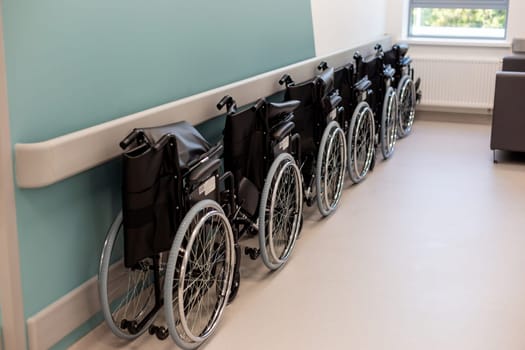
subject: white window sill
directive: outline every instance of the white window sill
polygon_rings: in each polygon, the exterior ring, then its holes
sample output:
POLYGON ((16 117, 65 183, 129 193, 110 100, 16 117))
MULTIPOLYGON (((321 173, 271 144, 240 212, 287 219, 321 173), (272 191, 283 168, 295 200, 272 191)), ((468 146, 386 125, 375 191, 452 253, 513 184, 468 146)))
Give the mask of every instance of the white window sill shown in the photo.
POLYGON ((511 48, 512 44, 509 40, 493 40, 471 39, 457 39, 453 38, 449 39, 443 38, 406 38, 399 41, 407 43, 407 44, 417 46, 417 45, 426 46, 443 46, 466 47, 473 47, 496 48, 511 48))

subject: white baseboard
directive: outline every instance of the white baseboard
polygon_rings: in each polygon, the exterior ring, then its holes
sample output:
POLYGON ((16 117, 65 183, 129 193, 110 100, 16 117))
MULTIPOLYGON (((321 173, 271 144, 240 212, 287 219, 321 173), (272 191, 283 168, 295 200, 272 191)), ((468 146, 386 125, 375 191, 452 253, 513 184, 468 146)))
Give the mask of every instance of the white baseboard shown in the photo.
POLYGON ((416 113, 416 120, 443 122, 454 123, 482 124, 491 124, 491 115, 484 113, 477 113, 473 112, 469 113, 463 112, 440 111, 436 111, 422 110, 418 109, 416 113))
POLYGON ((482 115, 492 115, 492 108, 486 107, 467 107, 463 106, 443 105, 438 105, 422 104, 417 106, 417 111, 434 112, 454 113, 459 114, 482 115))
MULTIPOLYGON (((29 344, 30 350, 41 350, 48 349, 57 343, 66 336, 82 325, 101 310, 98 293, 98 281, 96 276, 95 276, 78 287, 55 302, 28 319, 27 323, 29 344)), ((109 286, 110 290, 109 295, 110 302, 122 295, 126 291, 127 279, 126 271, 122 270, 123 264, 117 261, 111 268, 110 274, 114 279, 113 283, 109 286)))
POLYGON ((95 276, 89 280, 27 320, 29 346, 31 350, 41 350, 48 349, 83 324, 98 312, 100 308, 97 285, 97 278, 95 276))

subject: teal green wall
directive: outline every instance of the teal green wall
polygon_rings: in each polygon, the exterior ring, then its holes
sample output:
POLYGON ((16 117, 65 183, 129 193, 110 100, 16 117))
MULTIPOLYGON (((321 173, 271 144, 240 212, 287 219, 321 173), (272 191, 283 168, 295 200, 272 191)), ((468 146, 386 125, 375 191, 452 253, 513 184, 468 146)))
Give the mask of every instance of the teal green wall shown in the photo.
MULTIPOLYGON (((245 78, 315 56, 310 4, 310 0, 275 0, 255 1, 219 0, 215 1, 141 0, 3 0, 3 11, 11 133, 13 142, 36 142, 67 133, 245 78)), ((21 265, 25 316, 31 316, 96 274, 99 255, 107 228, 119 207, 119 162, 115 161, 49 187, 33 190, 15 190, 21 255, 21 265)), ((203 125, 202 130, 211 135, 218 136, 221 120, 203 125)))

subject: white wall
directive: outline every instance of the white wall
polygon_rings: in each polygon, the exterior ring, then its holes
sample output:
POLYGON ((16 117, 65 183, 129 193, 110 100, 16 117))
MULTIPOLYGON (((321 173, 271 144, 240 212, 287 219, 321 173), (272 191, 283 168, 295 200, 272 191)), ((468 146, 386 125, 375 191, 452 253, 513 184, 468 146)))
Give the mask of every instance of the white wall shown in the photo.
POLYGON ((318 56, 327 54, 354 46, 358 46, 366 42, 372 41, 385 34, 385 18, 387 2, 392 0, 311 0, 313 22, 316 54, 318 56))
MULTIPOLYGON (((410 54, 414 59, 417 67, 418 58, 426 57, 468 59, 472 58, 495 59, 499 59, 511 53, 510 44, 513 38, 525 38, 525 22, 522 17, 525 12, 525 0, 509 0, 509 12, 506 44, 501 42, 497 44, 487 44, 487 42, 470 43, 435 39, 436 40, 408 40, 410 47, 410 54)), ((409 0, 388 0, 386 6, 385 30, 392 38, 393 42, 407 40, 408 16, 408 8, 409 0)), ((433 108, 432 103, 432 92, 427 78, 426 82, 423 76, 423 106, 433 108)), ((444 71, 440 80, 444 82, 449 86, 457 86, 457 77, 451 69, 450 71, 444 71)), ((448 108, 442 109, 442 106, 434 106, 436 110, 463 112, 468 112, 469 110, 460 108, 456 110, 448 108)), ((489 109, 484 111, 490 113, 489 109)), ((475 111, 476 114, 481 111, 475 111)), ((476 84, 473 80, 472 84, 476 84)))
MULTIPOLYGON (((432 45, 428 43, 420 44, 414 41, 410 41, 411 55, 415 57, 420 56, 440 55, 444 56, 495 57, 501 58, 511 52, 510 47, 487 46, 482 44, 476 46, 472 46, 453 44, 448 45, 441 43, 438 45, 432 45)), ((393 41, 406 40, 407 33, 408 13, 408 0, 389 0, 387 3, 385 29, 387 34, 391 35, 393 41)), ((507 36, 507 40, 510 44, 513 38, 525 38, 525 21, 523 21, 523 15, 525 12, 525 1, 521 0, 510 0, 507 36)))

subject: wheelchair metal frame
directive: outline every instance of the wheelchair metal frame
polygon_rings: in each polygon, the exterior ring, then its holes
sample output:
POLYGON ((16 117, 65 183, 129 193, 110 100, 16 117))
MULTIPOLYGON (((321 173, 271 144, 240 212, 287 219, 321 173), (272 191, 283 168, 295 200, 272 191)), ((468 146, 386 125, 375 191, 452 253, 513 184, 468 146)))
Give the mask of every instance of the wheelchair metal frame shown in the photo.
MULTIPOLYGON (((293 250, 301 226, 303 202, 300 171, 291 155, 284 151, 292 148, 299 149, 299 136, 291 133, 293 126, 293 111, 300 102, 295 101, 280 105, 268 104, 261 99, 250 110, 257 118, 258 129, 263 135, 263 162, 255 163, 265 175, 263 187, 257 198, 262 203, 257 207, 259 215, 244 209, 244 203, 251 201, 240 190, 232 171, 220 171, 224 145, 220 143, 212 147, 195 131, 202 139, 172 134, 170 128, 180 123, 155 128, 135 129, 120 144, 128 156, 135 161, 145 154, 156 162, 158 171, 153 186, 168 187, 155 192, 153 201, 162 201, 162 212, 148 205, 144 208, 129 208, 127 201, 128 191, 124 191, 123 207, 125 215, 119 214, 109 230, 100 261, 99 278, 99 293, 104 316, 113 333, 124 339, 134 339, 147 330, 162 340, 171 335, 177 345, 184 349, 195 349, 213 333, 227 303, 234 299, 239 288, 241 251, 239 241, 245 233, 259 231, 260 248, 246 248, 245 253, 255 260, 261 254, 266 266, 273 271, 284 265, 293 250), (124 224, 138 227, 143 231, 151 233, 137 251, 129 247, 141 242, 126 243, 126 230, 121 230, 124 224), (117 301, 112 300, 112 288, 115 260, 124 262, 116 275, 128 275, 127 288, 121 286, 117 301), (205 295, 215 294, 217 301, 210 314, 203 316, 205 324, 199 319, 200 305, 205 295), (279 112, 280 124, 271 128, 267 118, 261 117, 270 109, 279 112), (167 329, 153 324, 157 314, 164 305, 166 314, 167 329), (124 236, 124 260, 118 257, 118 233, 124 236), (294 198, 279 202, 284 182, 294 198), (145 226, 152 214, 161 225, 152 227, 145 226), (272 225, 274 219, 285 215, 274 215, 275 209, 281 213, 288 210, 286 217, 272 225), (177 145, 183 138, 190 147, 181 151, 177 145), (170 216, 164 222, 159 216, 170 216), (284 248, 278 246, 287 238, 284 248), (218 236, 224 240, 216 243, 218 236), (203 284, 200 279, 210 281, 203 284)), ((218 108, 228 105, 227 118, 240 118, 234 99, 228 96, 218 103, 218 108)), ((134 206, 140 206, 151 197, 143 195, 152 191, 146 181, 147 190, 129 193, 136 199, 134 206)), ((146 163, 141 165, 131 182, 137 177, 140 184, 151 167, 146 163)), ((224 164, 229 165, 227 153, 224 164)))
MULTIPOLYGON (((404 44, 394 44, 392 48, 384 53, 384 59, 386 64, 390 64, 395 68, 396 72, 393 83, 393 86, 397 89, 398 93, 399 120, 397 130, 397 134, 398 138, 402 138, 410 134, 415 115, 415 105, 421 101, 422 95, 420 88, 421 79, 414 80, 414 70, 411 66, 412 61, 411 57, 407 55, 408 50, 408 46, 404 44)), ((377 44, 376 49, 378 53, 383 53, 382 47, 377 44)))
POLYGON ((347 153, 344 132, 340 126, 344 121, 344 109, 342 105, 342 99, 334 85, 334 73, 333 69, 323 71, 321 64, 318 68, 322 72, 314 78, 301 83, 295 83, 291 77, 285 73, 278 83, 286 87, 284 100, 301 100, 301 106, 296 112, 296 128, 301 137, 300 153, 299 157, 301 172, 303 176, 304 197, 307 205, 311 206, 316 200, 320 213, 324 216, 328 216, 336 210, 342 194, 347 153))
MULTIPOLYGON (((335 68, 335 87, 338 89, 343 100, 344 110, 344 121, 343 128, 347 136, 348 160, 348 164, 347 168, 350 178, 354 183, 358 183, 365 179, 373 164, 375 149, 375 125, 373 113, 368 103, 368 96, 372 94, 371 83, 367 76, 357 81, 354 64, 351 63, 335 68)), ((320 66, 324 69, 328 68, 327 62, 322 62, 320 66)))
MULTIPOLYGON (((246 247, 244 253, 254 260, 261 256, 266 266, 271 270, 275 270, 279 268, 285 263, 295 244, 296 239, 301 227, 299 222, 293 223, 290 246, 277 257, 273 243, 273 227, 266 227, 266 212, 270 209, 263 207, 263 201, 274 200, 268 198, 271 184, 269 175, 275 176, 280 163, 288 163, 298 175, 299 171, 296 164, 297 159, 292 158, 292 154, 299 154, 300 136, 292 131, 295 127, 293 111, 299 106, 299 101, 289 101, 285 103, 271 103, 262 98, 249 108, 239 109, 234 99, 227 95, 216 105, 219 110, 226 107, 226 126, 224 130, 224 143, 225 147, 224 164, 225 170, 234 174, 234 208, 230 220, 233 224, 237 242, 245 235, 259 234, 259 248, 246 247), (249 158, 239 162, 238 157, 249 158), (232 141, 235 137, 239 141, 232 141), (240 133, 244 134, 239 138, 240 133)), ((289 214, 302 216, 302 184, 298 180, 297 185, 299 197, 297 212, 289 213, 290 208, 280 208, 289 214)))
MULTIPOLYGON (((369 104, 374 113, 376 147, 380 147, 384 159, 389 159, 393 154, 395 148, 396 138, 396 129, 398 118, 398 111, 396 91, 392 86, 396 70, 389 65, 385 65, 384 60, 383 53, 379 51, 372 57, 365 60, 358 51, 354 56, 356 71, 356 79, 359 80, 367 76, 372 83, 371 88, 373 93, 369 95, 369 104)), ((376 45, 376 50, 381 47, 376 45)))

